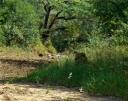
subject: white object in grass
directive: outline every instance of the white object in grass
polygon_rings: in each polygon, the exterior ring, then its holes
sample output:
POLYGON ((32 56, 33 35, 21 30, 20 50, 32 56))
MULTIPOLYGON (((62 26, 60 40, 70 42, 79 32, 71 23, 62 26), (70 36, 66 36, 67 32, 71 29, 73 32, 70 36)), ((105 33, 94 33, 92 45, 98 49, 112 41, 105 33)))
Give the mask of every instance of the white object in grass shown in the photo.
POLYGON ((73 72, 69 73, 68 79, 71 79, 72 77, 72 73, 73 72))

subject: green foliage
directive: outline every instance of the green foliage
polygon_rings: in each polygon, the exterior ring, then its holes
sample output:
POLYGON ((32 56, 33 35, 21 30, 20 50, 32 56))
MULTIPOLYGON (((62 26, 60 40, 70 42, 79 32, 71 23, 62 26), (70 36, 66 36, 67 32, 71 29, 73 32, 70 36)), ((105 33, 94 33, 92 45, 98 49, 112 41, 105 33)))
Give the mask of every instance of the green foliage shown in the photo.
POLYGON ((23 45, 23 46, 27 45, 34 40, 37 36, 36 34, 38 31, 36 27, 37 19, 37 17, 34 10, 32 5, 31 5, 25 1, 20 0, 16 1, 18 0, 7 0, 1 5, 0 9, 1 7, 0 18, 0 23, 1 21, 0 25, 1 29, 3 32, 3 37, 5 37, 6 45, 23 45))
MULTIPOLYGON (((128 32, 127 17, 128 15, 127 0, 104 0, 106 1, 100 0, 72 0, 68 1, 60 0, 10 0, 4 0, 4 2, 1 2, 0 7, 0 44, 7 45, 24 46, 24 47, 28 46, 38 40, 44 42, 45 36, 49 37, 50 41, 52 42, 50 47, 49 48, 54 51, 55 51, 54 47, 55 47, 57 51, 63 51, 74 48, 78 45, 86 45, 90 43, 90 44, 100 44, 100 40, 106 44, 118 44, 122 45, 123 44, 127 45, 128 32), (113 35, 110 39, 102 34, 113 35), (49 7, 50 8, 50 12, 48 12, 49 7), (93 43, 96 42, 98 43, 93 43), (98 42, 99 39, 99 43, 98 42)), ((44 44, 46 43, 41 43, 44 44)), ((46 45, 45 46, 48 48, 46 45)))
POLYGON ((120 98, 128 99, 127 95, 128 93, 128 82, 127 75, 128 77, 127 71, 128 73, 127 68, 125 68, 128 64, 123 64, 124 60, 125 54, 127 54, 127 47, 113 47, 109 48, 98 48, 94 50, 94 47, 93 49, 91 48, 86 49, 85 52, 87 54, 89 61, 88 63, 82 64, 78 64, 74 63, 74 61, 69 59, 67 60, 60 61, 59 63, 52 64, 47 67, 43 68, 42 70, 38 70, 35 72, 29 75, 26 79, 27 81, 50 84, 55 85, 61 85, 69 87, 81 87, 90 94, 96 95, 113 96, 122 97, 120 98))
POLYGON ((78 65, 71 60, 65 61, 49 65, 46 69, 39 70, 33 73, 27 77, 27 80, 34 82, 47 83, 67 86, 70 87, 82 87, 90 93, 97 93, 97 95, 107 95, 118 96, 127 99, 128 91, 128 78, 127 80, 128 74, 127 66, 128 56, 128 47, 127 49, 128 41, 128 0, 3 0, 3 2, 0 2, 0 46, 13 46, 13 48, 9 48, 1 49, 3 53, 6 49, 8 54, 12 51, 14 52, 13 55, 17 53, 13 50, 19 51, 18 55, 21 54, 21 50, 16 49, 17 46, 24 47, 24 49, 28 49, 28 48, 36 53, 36 55, 40 54, 51 53, 61 52, 67 50, 73 50, 84 51, 88 58, 89 62, 87 63, 78 65))
POLYGON ((127 7, 128 1, 126 0, 94 0, 93 2, 94 10, 93 10, 95 15, 99 18, 99 23, 102 29, 101 29, 104 34, 105 32, 108 36, 112 36, 112 35, 117 33, 117 32, 121 27, 122 26, 121 23, 124 22, 122 23, 127 23, 127 14, 128 10, 127 7))
MULTIPOLYGON (((59 51, 65 50, 66 47, 68 49, 72 44, 72 40, 73 42, 75 38, 73 37, 77 34, 83 34, 82 30, 81 32, 79 31, 83 29, 81 28, 80 28, 81 23, 87 19, 89 19, 88 15, 89 16, 91 15, 89 11, 91 9, 90 5, 91 6, 87 1, 81 0, 83 1, 75 0, 68 1, 60 0, 37 0, 39 1, 31 0, 27 0, 33 4, 40 19, 39 24, 40 24, 40 28, 39 30, 41 37, 43 40, 48 39, 44 37, 51 37, 54 47, 59 51), (62 40, 58 39, 61 38, 62 40), (62 38, 63 36, 63 40, 62 38), (66 39, 66 43, 65 41, 66 39), (57 36, 59 37, 56 37, 57 36)), ((90 23, 90 27, 92 24, 93 23, 90 23)), ((91 27, 90 29, 92 30, 91 27)))

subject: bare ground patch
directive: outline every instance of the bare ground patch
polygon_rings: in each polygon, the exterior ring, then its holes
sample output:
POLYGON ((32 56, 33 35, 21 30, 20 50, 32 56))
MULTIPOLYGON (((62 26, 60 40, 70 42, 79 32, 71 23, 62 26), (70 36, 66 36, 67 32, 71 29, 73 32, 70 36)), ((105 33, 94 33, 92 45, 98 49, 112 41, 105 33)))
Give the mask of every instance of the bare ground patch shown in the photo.
POLYGON ((84 93, 80 93, 77 91, 65 88, 66 87, 56 87, 52 86, 36 85, 20 84, 4 84, 2 85, 1 83, 0 88, 0 101, 118 101, 111 97, 104 98, 106 97, 103 98, 99 97, 94 97, 88 96, 88 95, 84 93))

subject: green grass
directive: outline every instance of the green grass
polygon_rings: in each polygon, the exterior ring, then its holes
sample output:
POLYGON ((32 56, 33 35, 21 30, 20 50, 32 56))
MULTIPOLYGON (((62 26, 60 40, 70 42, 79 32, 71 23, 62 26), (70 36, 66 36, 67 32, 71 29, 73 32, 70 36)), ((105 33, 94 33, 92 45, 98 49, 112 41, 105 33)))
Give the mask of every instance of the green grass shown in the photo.
POLYGON ((47 55, 45 54, 52 53, 56 53, 56 51, 54 47, 53 48, 51 44, 46 47, 46 46, 41 43, 41 41, 37 41, 36 43, 32 44, 31 44, 27 47, 19 47, 14 45, 12 46, 8 46, 0 45, 0 55, 2 56, 7 55, 5 56, 20 57, 29 57, 32 56, 30 57, 38 56, 40 54, 47 55))
POLYGON ((98 48, 94 50, 93 48, 88 48, 84 50, 87 55, 88 55, 89 61, 88 63, 80 64, 75 64, 73 60, 69 59, 67 59, 58 63, 51 64, 47 67, 44 69, 39 70, 29 75, 26 79, 27 81, 36 82, 44 84, 45 83, 55 85, 60 85, 68 87, 81 87, 90 94, 100 96, 113 96, 120 97, 127 100, 128 98, 128 66, 127 47, 111 47, 107 48, 98 48), (70 79, 69 77, 70 75, 70 79))

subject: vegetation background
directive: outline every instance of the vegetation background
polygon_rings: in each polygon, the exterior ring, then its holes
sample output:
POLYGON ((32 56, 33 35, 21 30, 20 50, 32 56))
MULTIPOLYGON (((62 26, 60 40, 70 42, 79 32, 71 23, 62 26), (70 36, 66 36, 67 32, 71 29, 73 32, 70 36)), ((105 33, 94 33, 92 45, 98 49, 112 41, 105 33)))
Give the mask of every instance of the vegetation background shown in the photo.
MULTIPOLYGON (((46 69, 42 69, 35 72, 30 75, 25 79, 32 82, 36 82, 53 84, 62 85, 69 87, 81 87, 87 91, 91 94, 98 95, 117 96, 123 98, 127 100, 128 98, 128 0, 0 0, 0 46, 5 52, 7 47, 14 50, 20 48, 26 51, 30 51, 37 54, 37 55, 51 53, 51 54, 58 53, 65 53, 69 57, 59 62, 60 63, 50 64, 46 69), (88 62, 82 63, 76 65, 73 59, 74 58, 73 53, 74 51, 83 52, 87 55, 88 62), (71 79, 68 78, 69 74, 71 74, 71 79)), ((40 66, 44 68, 44 65, 40 66)))

